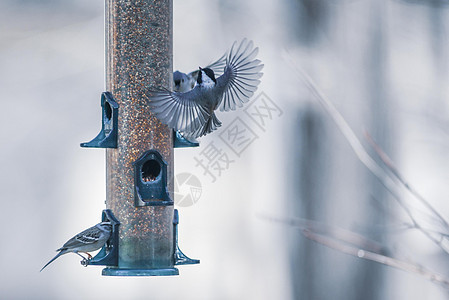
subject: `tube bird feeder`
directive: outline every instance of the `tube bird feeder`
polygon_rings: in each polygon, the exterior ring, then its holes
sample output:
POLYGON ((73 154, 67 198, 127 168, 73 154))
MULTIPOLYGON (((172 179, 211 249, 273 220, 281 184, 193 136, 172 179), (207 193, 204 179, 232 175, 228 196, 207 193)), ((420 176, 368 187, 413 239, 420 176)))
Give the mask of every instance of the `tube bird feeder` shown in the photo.
MULTIPOLYGON (((101 141, 80 144, 84 147, 106 147, 106 209, 103 213, 103 219, 110 215, 115 221, 117 231, 114 245, 110 246, 116 254, 116 259, 110 259, 102 274, 108 276, 132 276, 175 275, 179 273, 176 264, 194 264, 200 261, 190 259, 180 251, 177 242, 178 213, 173 206, 174 132, 160 121, 150 112, 147 94, 151 87, 172 88, 172 21, 173 7, 172 0, 133 0, 129 1, 115 0, 106 0, 106 87, 108 92, 102 96, 103 121, 102 130, 96 139, 101 141), (106 143, 100 142, 116 130, 112 138, 117 140, 106 143), (111 116, 115 117, 112 122, 108 123, 111 116)), ((108 250, 102 249, 99 254, 104 255, 108 250)), ((102 261, 96 256, 92 262, 102 261)))
POLYGON ((132 1, 106 0, 106 89, 111 92, 119 106, 117 149, 106 149, 106 207, 111 210, 120 222, 118 266, 105 268, 102 275, 178 275, 178 270, 174 268, 173 223, 173 201, 167 201, 162 205, 146 205, 136 206, 136 182, 153 183, 151 178, 163 175, 167 180, 168 191, 173 189, 173 156, 172 131, 157 120, 151 113, 147 104, 146 93, 151 86, 163 86, 171 88, 172 64, 172 0, 148 1, 132 1), (167 162, 164 171, 157 160, 146 161, 147 172, 135 173, 133 164, 148 151, 154 151, 167 162))

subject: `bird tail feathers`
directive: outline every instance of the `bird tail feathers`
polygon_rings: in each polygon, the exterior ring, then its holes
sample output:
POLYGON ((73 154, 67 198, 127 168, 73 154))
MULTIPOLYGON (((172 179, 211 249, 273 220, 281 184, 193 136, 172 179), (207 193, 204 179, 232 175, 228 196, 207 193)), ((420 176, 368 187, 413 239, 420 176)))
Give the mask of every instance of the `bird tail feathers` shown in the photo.
POLYGON ((40 271, 41 272, 51 263, 55 260, 62 255, 67 253, 67 249, 61 249, 59 253, 46 264, 44 265, 40 271))
POLYGON ((214 131, 223 124, 219 121, 214 112, 211 115, 204 125, 202 126, 192 133, 188 134, 186 134, 187 137, 192 138, 198 138, 214 131))

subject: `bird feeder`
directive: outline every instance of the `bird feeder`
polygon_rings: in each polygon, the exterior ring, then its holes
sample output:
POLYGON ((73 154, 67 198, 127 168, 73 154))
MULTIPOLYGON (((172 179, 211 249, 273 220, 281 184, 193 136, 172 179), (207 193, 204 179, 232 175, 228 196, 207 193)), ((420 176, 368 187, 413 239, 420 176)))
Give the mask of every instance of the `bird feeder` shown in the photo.
POLYGON ((173 198, 174 145, 182 147, 196 146, 177 139, 176 133, 158 120, 150 111, 147 101, 148 91, 153 87, 172 88, 172 17, 173 11, 172 0, 162 0, 158 1, 142 0, 121 1, 117 0, 106 0, 106 87, 108 91, 102 95, 102 130, 95 139, 88 143, 81 144, 82 147, 99 147, 106 148, 106 209, 103 213, 103 217, 114 221, 113 243, 107 244, 89 264, 102 264, 107 266, 101 274, 109 276, 130 276, 175 275, 179 273, 175 265, 200 263, 199 261, 190 259, 180 251, 177 241, 178 212, 174 208, 173 198), (109 260, 101 260, 109 254, 109 260))

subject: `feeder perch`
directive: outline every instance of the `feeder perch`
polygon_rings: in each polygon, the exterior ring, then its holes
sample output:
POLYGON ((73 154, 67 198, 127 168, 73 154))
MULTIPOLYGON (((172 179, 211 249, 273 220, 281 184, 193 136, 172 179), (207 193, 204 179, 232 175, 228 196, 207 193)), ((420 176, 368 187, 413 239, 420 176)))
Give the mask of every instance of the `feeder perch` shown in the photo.
POLYGON ((120 222, 116 219, 111 210, 107 209, 102 211, 102 222, 109 221, 112 225, 112 229, 111 236, 109 239, 96 256, 90 260, 88 260, 87 265, 95 265, 114 266, 118 266, 118 254, 119 228, 120 222))
POLYGON ((182 148, 197 147, 199 146, 199 142, 195 141, 190 141, 183 136, 179 131, 174 131, 173 133, 174 139, 173 144, 174 142, 174 148, 182 148))
POLYGON ((102 127, 100 132, 92 141, 80 144, 81 147, 92 148, 117 148, 118 116, 118 105, 110 92, 103 92, 101 96, 102 118, 102 127))
POLYGON ((200 264, 200 260, 194 259, 192 259, 188 257, 180 250, 178 242, 178 230, 179 218, 178 211, 176 208, 174 211, 174 217, 173 221, 174 229, 174 234, 175 240, 174 238, 175 252, 175 265, 200 264))

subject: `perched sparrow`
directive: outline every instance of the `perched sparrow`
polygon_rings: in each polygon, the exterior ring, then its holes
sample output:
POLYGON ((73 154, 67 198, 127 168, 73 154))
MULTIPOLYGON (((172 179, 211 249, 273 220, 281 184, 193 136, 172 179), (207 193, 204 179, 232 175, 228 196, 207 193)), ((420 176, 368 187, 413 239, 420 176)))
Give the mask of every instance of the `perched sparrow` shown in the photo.
POLYGON ((73 252, 82 257, 84 262, 88 260, 83 256, 79 252, 87 254, 89 259, 93 258, 88 252, 94 251, 100 249, 106 243, 109 238, 111 234, 112 226, 110 222, 102 222, 89 228, 78 234, 69 240, 60 248, 55 251, 59 251, 59 253, 45 265, 40 271, 41 271, 60 256, 67 253, 73 252))
MULTIPOLYGON (((174 88, 173 88, 175 92, 183 92, 181 93, 187 92, 193 89, 198 78, 199 70, 196 70, 186 74, 176 70, 173 74, 174 88)), ((216 61, 205 67, 212 69, 216 75, 220 74, 221 75, 225 66, 226 62, 227 53, 226 53, 216 61)))
POLYGON ((183 132, 186 137, 195 138, 203 136, 211 132, 221 126, 221 122, 217 118, 214 112, 218 107, 222 111, 235 110, 237 106, 240 107, 254 94, 260 81, 259 78, 264 74, 260 72, 263 67, 260 60, 255 59, 259 48, 253 48, 253 42, 245 39, 238 45, 235 41, 226 59, 226 63, 223 74, 216 79, 213 69, 199 67, 197 83, 193 89, 187 92, 174 92, 161 88, 155 91, 150 91, 149 101, 149 105, 153 113, 164 123, 176 130, 183 132))

